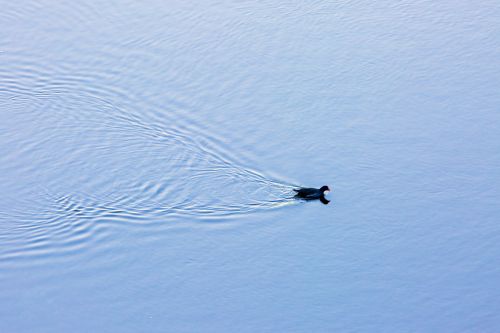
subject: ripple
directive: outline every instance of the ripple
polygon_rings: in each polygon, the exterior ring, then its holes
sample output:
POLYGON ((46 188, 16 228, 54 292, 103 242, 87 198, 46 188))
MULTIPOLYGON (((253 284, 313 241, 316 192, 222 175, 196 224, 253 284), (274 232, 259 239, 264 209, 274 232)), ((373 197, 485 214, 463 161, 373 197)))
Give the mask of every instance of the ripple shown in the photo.
MULTIPOLYGON (((95 35, 92 52, 80 52, 90 44, 85 34, 78 35, 79 42, 53 40, 41 32, 43 52, 20 43, 2 45, 0 73, 0 179, 5 195, 0 213, 0 238, 4 246, 0 249, 0 262, 12 259, 72 255, 97 247, 112 246, 111 237, 119 231, 146 229, 154 233, 190 223, 233 221, 240 217, 298 203, 291 199, 292 183, 271 177, 254 167, 255 163, 230 144, 228 140, 212 129, 211 121, 200 116, 196 98, 187 94, 185 89, 174 89, 176 80, 187 76, 194 79, 187 85, 202 86, 198 80, 187 73, 186 63, 179 62, 163 71, 155 70, 144 76, 143 70, 165 62, 163 39, 168 38, 158 29, 148 29, 156 35, 126 34, 126 40, 114 41, 95 35), (133 71, 124 66, 136 66, 133 71)), ((73 33, 95 29, 91 23, 95 15, 93 6, 78 5, 77 9, 71 11, 74 24, 80 26, 73 33)), ((43 8, 32 6, 8 6, 0 15, 4 19, 14 22, 43 8)), ((113 21, 129 24, 129 17, 117 17, 115 8, 110 6, 108 15, 114 15, 113 21)), ((47 10, 53 20, 50 29, 58 29, 59 12, 47 10)))
POLYGON ((233 150, 223 139, 212 133, 189 106, 170 97, 164 106, 147 98, 136 104, 135 96, 114 87, 97 84, 107 73, 66 76, 58 76, 56 72, 40 68, 27 61, 5 73, 0 70, 0 110, 10 115, 1 126, 0 139, 0 172, 10 177, 1 179, 9 190, 8 200, 14 205, 1 213, 0 237, 5 245, 0 251, 0 261, 5 263, 37 257, 41 258, 58 253, 70 256, 93 246, 99 246, 120 228, 140 227, 161 230, 184 221, 196 222, 230 220, 239 216, 295 204, 291 196, 293 184, 272 178, 245 165, 243 155, 233 150))

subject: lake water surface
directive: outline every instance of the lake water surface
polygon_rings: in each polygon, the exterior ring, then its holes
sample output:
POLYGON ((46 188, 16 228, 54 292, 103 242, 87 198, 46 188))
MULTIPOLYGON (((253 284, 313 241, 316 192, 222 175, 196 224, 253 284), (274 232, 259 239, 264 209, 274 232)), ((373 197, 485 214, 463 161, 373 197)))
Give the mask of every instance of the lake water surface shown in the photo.
POLYGON ((99 2, 1 1, 0 34, 0 332, 499 332, 500 324, 500 3, 493 1, 349 1, 339 2, 317 1, 124 1, 99 2), (325 186, 333 187, 330 205, 291 199, 293 186, 325 186))

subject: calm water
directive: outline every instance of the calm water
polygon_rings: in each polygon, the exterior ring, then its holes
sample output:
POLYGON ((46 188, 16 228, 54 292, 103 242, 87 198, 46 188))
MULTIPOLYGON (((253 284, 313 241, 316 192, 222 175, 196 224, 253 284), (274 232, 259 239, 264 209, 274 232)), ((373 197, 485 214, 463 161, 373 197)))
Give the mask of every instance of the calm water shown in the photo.
POLYGON ((493 1, 446 1, 377 2, 367 1, 323 2, 222 1, 202 3, 183 1, 94 1, 58 3, 51 1, 0 1, 0 332, 499 332, 500 326, 500 3, 493 1), (294 185, 318 186, 333 185, 330 205, 289 199, 294 185))

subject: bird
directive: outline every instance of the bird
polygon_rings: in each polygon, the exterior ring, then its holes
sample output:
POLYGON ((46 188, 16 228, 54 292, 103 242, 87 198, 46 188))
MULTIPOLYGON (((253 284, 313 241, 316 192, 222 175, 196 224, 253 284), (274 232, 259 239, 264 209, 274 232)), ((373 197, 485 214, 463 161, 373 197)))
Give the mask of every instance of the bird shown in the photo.
POLYGON ((325 196, 330 190, 329 186, 325 185, 318 189, 314 188, 304 188, 294 189, 292 190, 296 192, 295 198, 307 200, 320 200, 322 203, 327 204, 330 202, 325 197, 325 196))

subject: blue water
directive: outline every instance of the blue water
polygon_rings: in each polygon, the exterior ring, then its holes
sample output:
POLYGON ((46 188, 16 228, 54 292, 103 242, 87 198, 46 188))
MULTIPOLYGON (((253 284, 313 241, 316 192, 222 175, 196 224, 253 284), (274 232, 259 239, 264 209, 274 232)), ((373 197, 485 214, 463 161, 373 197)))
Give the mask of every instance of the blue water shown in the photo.
POLYGON ((111 1, 105 2, 1 1, 0 37, 0 332, 498 332, 500 325, 500 4, 494 1, 460 2, 448 1, 392 1, 301 2, 223 1, 200 3, 181 1, 111 1), (326 184, 332 188, 330 205, 293 200, 291 189, 298 185, 319 187, 326 184))

